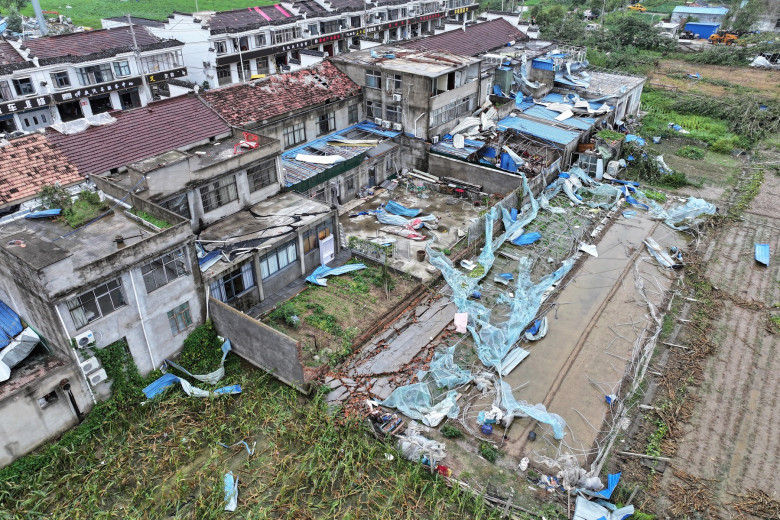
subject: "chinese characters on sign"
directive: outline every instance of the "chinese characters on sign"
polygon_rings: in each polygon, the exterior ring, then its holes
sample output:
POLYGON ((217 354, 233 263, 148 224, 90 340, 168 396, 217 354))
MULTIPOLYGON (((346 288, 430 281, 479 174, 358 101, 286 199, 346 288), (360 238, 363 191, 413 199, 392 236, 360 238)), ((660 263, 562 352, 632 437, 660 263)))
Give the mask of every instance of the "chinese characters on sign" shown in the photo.
POLYGON ((148 74, 146 78, 149 83, 156 83, 166 81, 172 79, 179 78, 183 77, 187 75, 187 71, 186 67, 180 68, 162 72, 157 72, 152 74, 148 74))
POLYGON ((100 84, 68 91, 55 93, 53 96, 55 102, 60 102, 86 98, 94 96, 132 88, 141 86, 141 77, 133 77, 100 84))
POLYGON ((50 103, 51 98, 48 96, 41 96, 33 98, 24 99, 6 103, 0 103, 0 115, 12 114, 16 112, 21 112, 46 106, 50 103))

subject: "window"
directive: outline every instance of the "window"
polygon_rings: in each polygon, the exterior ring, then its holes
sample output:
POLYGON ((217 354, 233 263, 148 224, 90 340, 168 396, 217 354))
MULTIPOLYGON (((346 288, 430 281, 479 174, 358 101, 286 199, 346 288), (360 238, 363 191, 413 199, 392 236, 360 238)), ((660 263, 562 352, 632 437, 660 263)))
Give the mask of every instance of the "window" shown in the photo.
POLYGON ((284 142, 285 148, 286 148, 305 141, 306 141, 304 123, 297 123, 292 126, 285 127, 283 132, 284 142))
POLYGON ((366 87, 381 89, 381 73, 378 71, 367 70, 366 75, 366 87))
POLYGON ((77 74, 79 78, 79 81, 82 86, 87 86, 93 84, 112 81, 114 79, 112 71, 112 66, 108 63, 98 65, 85 67, 77 69, 77 74))
POLYGON ((42 409, 47 407, 52 404, 58 401, 58 397, 56 391, 53 390, 49 393, 45 395, 37 400, 39 405, 42 409))
POLYGON ((301 28, 297 26, 294 27, 277 30, 272 31, 273 43, 276 44, 284 43, 295 40, 301 38, 301 28))
MULTIPOLYGON (((127 76, 129 76, 131 73, 128 61, 120 61, 118 62, 114 62, 113 65, 114 73, 117 78, 127 76)), ((153 73, 154 69, 148 71, 153 73)))
POLYGON ((392 9, 388 10, 388 20, 391 21, 398 20, 399 14, 399 10, 397 9, 392 9))
MULTIPOLYGON (((303 250, 305 254, 319 247, 319 241, 331 235, 331 221, 326 221, 307 231, 303 235, 303 250)), ((348 180, 347 189, 349 190, 354 189, 349 187, 349 182, 353 181, 353 177, 348 180)))
POLYGON ((177 278, 187 274, 185 249, 181 248, 153 260, 149 263, 141 267, 142 274, 147 293, 150 293, 176 279, 177 278))
POLYGON ((216 70, 218 82, 219 85, 227 85, 232 83, 232 77, 231 66, 228 64, 224 65, 218 66, 216 70))
POLYGON ((69 77, 67 71, 58 71, 50 73, 52 84, 55 89, 59 89, 64 88, 71 86, 70 78, 69 77))
POLYGON ((227 46, 225 41, 214 41, 213 44, 217 55, 223 54, 227 53, 227 46))
POLYGON ((31 78, 18 78, 12 80, 17 95, 21 96, 25 96, 35 94, 35 89, 32 83, 31 78))
POLYGON ((359 16, 352 16, 351 19, 350 23, 352 28, 357 28, 362 26, 362 18, 359 16))
POLYGON ((211 283, 209 287, 211 296, 218 300, 226 303, 233 300, 249 289, 256 285, 253 263, 249 262, 244 264, 240 267, 228 273, 219 279, 211 283))
POLYGON ((140 98, 137 87, 120 93, 119 95, 121 110, 126 110, 140 107, 141 105, 140 98))
POLYGON ((355 103, 348 106, 348 122, 349 124, 353 124, 358 122, 358 105, 359 104, 355 103))
POLYGON ((235 175, 229 175, 200 188, 200 193, 203 206, 204 212, 209 212, 215 209, 238 199, 237 189, 235 175))
POLYGON ((270 71, 269 66, 269 62, 268 57, 256 58, 256 69, 258 74, 269 74, 270 71))
POLYGON ((370 119, 377 118, 382 118, 382 107, 380 102, 374 101, 366 101, 366 117, 370 119))
POLYGON ((81 107, 79 101, 70 101, 72 102, 61 103, 56 105, 61 121, 67 122, 82 118, 84 117, 84 115, 81 107))
POLYGON ((323 34, 337 33, 340 29, 341 21, 339 20, 332 20, 330 21, 320 22, 320 27, 322 35, 323 34))
POLYGON ((103 95, 101 96, 94 96, 89 98, 90 106, 93 114, 97 114, 114 110, 111 102, 110 95, 103 95))
POLYGON ((260 258, 261 278, 265 279, 278 272, 296 261, 298 257, 297 258, 296 239, 280 246, 260 258))
POLYGON ((272 184, 276 183, 276 167, 275 160, 271 159, 257 166, 247 169, 247 176, 250 192, 254 192, 272 184))
MULTIPOLYGON (((20 114, 20 119, 22 126, 22 130, 27 131, 31 131, 48 126, 50 115, 49 109, 40 109, 42 110, 28 111, 23 114, 20 114)), ((13 123, 13 118, 9 120, 13 123)), ((13 130, 16 130, 15 125, 13 130)))
POLYGON ((309 24, 308 27, 309 34, 310 36, 314 36, 319 34, 319 28, 318 24, 314 23, 316 24, 309 24))
POLYGON ((402 91, 402 76, 399 74, 394 74, 392 75, 388 75, 387 79, 391 86, 393 90, 398 91, 402 91))
POLYGON ((250 60, 244 60, 241 65, 241 69, 240 69, 242 77, 242 81, 249 81, 251 77, 251 69, 250 60))
POLYGON ((335 129, 335 114, 332 112, 320 115, 317 122, 319 133, 320 135, 329 133, 335 129))
POLYGON ((66 305, 70 313, 76 328, 79 329, 85 326, 89 323, 111 313, 117 309, 126 305, 121 283, 121 279, 117 278, 97 287, 96 288, 66 302, 66 305))
POLYGON ((453 102, 434 110, 431 114, 430 123, 431 128, 438 126, 463 115, 472 112, 475 108, 476 100, 476 96, 474 95, 453 102))
POLYGON ((187 194, 185 193, 172 198, 159 204, 164 208, 188 219, 191 218, 187 194))
POLYGON ((401 7, 401 15, 400 13, 401 18, 406 18, 407 16, 407 8, 403 7, 402 9, 401 7))
POLYGON ((396 173, 393 171, 394 167, 394 161, 393 157, 389 157, 386 159, 385 168, 385 175, 389 177, 392 173, 396 173))
POLYGON ((346 191, 352 191, 354 188, 354 177, 351 177, 346 180, 346 191))
POLYGON ((232 38, 232 43, 234 52, 243 51, 249 51, 248 42, 248 38, 245 36, 237 38, 232 38))
POLYGON ((395 122, 397 123, 401 122, 401 107, 398 105, 388 105, 385 111, 386 115, 385 119, 389 121, 395 122))
POLYGON ((265 47, 267 44, 266 38, 266 34, 264 33, 260 33, 255 35, 255 46, 258 47, 265 47))
POLYGON ((13 95, 11 91, 7 81, 0 81, 0 101, 9 101, 13 99, 13 95))
POLYGON ((172 334, 175 336, 183 331, 192 324, 192 320, 190 312, 189 303, 185 302, 167 313, 172 334))

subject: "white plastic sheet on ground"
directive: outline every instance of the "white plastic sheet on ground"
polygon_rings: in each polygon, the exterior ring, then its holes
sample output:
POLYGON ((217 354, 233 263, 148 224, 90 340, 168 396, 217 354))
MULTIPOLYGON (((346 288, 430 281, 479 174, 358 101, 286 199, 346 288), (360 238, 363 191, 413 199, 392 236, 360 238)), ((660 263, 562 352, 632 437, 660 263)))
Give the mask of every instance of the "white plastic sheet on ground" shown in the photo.
POLYGON ((579 495, 576 500, 573 520, 622 520, 630 517, 634 512, 634 506, 628 506, 611 511, 595 502, 590 501, 579 495))
POLYGON ((681 231, 686 230, 695 225, 700 221, 700 217, 707 215, 714 215, 717 210, 716 206, 702 199, 691 196, 685 204, 678 205, 667 210, 658 204, 644 196, 641 192, 637 192, 641 201, 650 207, 648 213, 651 218, 664 221, 666 225, 673 229, 681 231))
POLYGON ((417 383, 396 388, 391 395, 379 404, 387 407, 396 408, 410 418, 420 420, 427 426, 436 427, 445 417, 457 418, 460 409, 455 400, 457 393, 453 390, 449 391, 443 399, 434 406, 428 383, 417 383))
POLYGON ((530 405, 524 401, 518 402, 513 396, 511 387, 504 381, 500 381, 500 400, 501 406, 508 414, 512 414, 516 417, 521 416, 528 416, 542 423, 550 425, 553 430, 554 437, 559 440, 564 437, 564 429, 566 424, 562 417, 556 414, 548 412, 543 404, 530 405))
POLYGON ((230 471, 224 475, 225 506, 223 510, 233 512, 237 507, 238 485, 238 477, 234 477, 233 473, 230 471))
POLYGON ((420 371, 417 375, 418 381, 422 381, 428 374, 438 387, 451 389, 466 384, 472 380, 472 373, 468 370, 464 370, 455 363, 454 358, 455 347, 454 346, 435 353, 428 371, 420 371))
POLYGON ((405 458, 413 462, 419 462, 424 457, 428 458, 429 462, 432 466, 444 459, 446 456, 445 445, 427 438, 423 436, 413 428, 409 427, 406 435, 399 438, 398 443, 398 448, 405 458))

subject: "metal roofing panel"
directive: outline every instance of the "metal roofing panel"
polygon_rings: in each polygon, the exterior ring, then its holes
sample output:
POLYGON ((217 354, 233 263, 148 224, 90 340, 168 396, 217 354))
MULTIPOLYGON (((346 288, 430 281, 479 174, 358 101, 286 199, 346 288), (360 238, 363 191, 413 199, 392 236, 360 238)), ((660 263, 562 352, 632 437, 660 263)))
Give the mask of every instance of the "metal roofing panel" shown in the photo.
MULTIPOLYGON (((544 97, 543 101, 547 102, 556 103, 561 103, 568 104, 573 106, 568 97, 558 93, 551 92, 544 97)), ((585 100, 589 103, 590 107, 594 110, 596 110, 602 106, 604 102, 592 102, 585 100)), ((611 105, 607 105, 611 108, 615 108, 611 105)))
POLYGON ((503 130, 512 129, 518 132, 550 141, 558 144, 567 145, 573 141, 579 139, 580 133, 573 131, 530 120, 525 118, 508 116, 498 122, 498 127, 503 130))
MULTIPOLYGON (((559 113, 548 109, 540 105, 534 105, 522 111, 525 114, 534 117, 555 121, 559 113)), ((559 122, 565 125, 587 131, 591 129, 595 123, 595 119, 591 118, 581 118, 574 116, 559 122)))
POLYGON ((724 15, 728 13, 728 8, 724 7, 700 7, 680 6, 676 6, 673 11, 675 13, 700 14, 709 14, 724 15))
POLYGON ((0 349, 4 348, 10 343, 13 338, 22 332, 23 328, 19 315, 0 299, 0 349))
POLYGON ((755 243, 755 258, 758 262, 768 266, 770 258, 770 248, 769 243, 763 244, 755 243))

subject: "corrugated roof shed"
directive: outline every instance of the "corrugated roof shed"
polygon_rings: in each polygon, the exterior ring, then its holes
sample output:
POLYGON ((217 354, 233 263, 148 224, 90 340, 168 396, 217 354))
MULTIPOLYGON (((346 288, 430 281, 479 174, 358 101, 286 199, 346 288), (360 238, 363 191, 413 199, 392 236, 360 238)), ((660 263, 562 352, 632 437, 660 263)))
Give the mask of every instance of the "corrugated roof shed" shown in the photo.
POLYGON ((511 129, 521 133, 540 138, 555 143, 563 145, 567 145, 573 141, 579 139, 580 133, 519 117, 512 117, 508 116, 498 122, 497 126, 502 130, 511 129))
POLYGON ((467 56, 477 56, 505 46, 512 41, 519 41, 527 39, 527 35, 501 17, 494 20, 476 24, 469 26, 464 30, 460 28, 413 41, 395 44, 397 47, 410 49, 449 52, 455 54, 467 56))
POLYGON ((328 61, 319 64, 315 67, 284 74, 273 75, 269 79, 253 84, 239 84, 215 90, 210 90, 203 94, 203 99, 230 123, 236 126, 243 126, 270 120, 275 117, 309 107, 321 105, 329 101, 348 98, 359 93, 360 87, 328 61))
POLYGON ((111 125, 91 127, 84 132, 72 135, 61 134, 51 129, 47 129, 47 136, 76 165, 83 174, 100 174, 161 153, 186 147, 230 132, 230 127, 212 110, 194 95, 190 94, 152 103, 146 107, 111 113, 118 120, 111 125))
MULTIPOLYGON (((523 113, 529 116, 552 121, 555 121, 555 119, 561 113, 548 109, 543 106, 536 104, 523 110, 523 113)), ((573 116, 558 123, 582 130, 587 131, 591 129, 595 123, 595 119, 591 118, 573 116)))
POLYGON ((704 7, 682 6, 676 6, 673 11, 673 13, 690 14, 701 14, 724 15, 728 13, 729 9, 725 7, 704 7))
POLYGON ((19 315, 8 306, 4 301, 0 300, 0 349, 8 346, 13 338, 22 332, 23 328, 19 315))
POLYGON ((63 186, 69 186, 84 181, 84 176, 80 174, 78 167, 67 159, 63 153, 57 149, 42 135, 38 133, 11 140, 5 145, 0 147, 0 206, 15 204, 34 198, 43 186, 58 183, 63 186))

